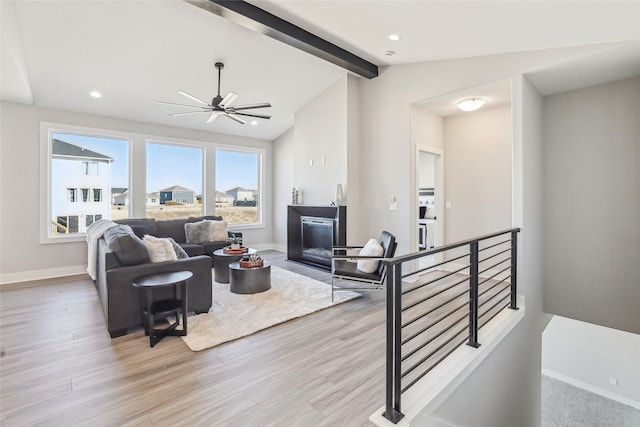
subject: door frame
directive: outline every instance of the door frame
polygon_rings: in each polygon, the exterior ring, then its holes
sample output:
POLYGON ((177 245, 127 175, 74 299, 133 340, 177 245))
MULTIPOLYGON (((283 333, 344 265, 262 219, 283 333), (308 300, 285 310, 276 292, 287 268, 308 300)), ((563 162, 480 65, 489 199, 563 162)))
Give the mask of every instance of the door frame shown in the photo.
POLYGON ((445 177, 444 170, 444 150, 440 148, 417 144, 415 146, 415 173, 412 192, 413 198, 411 213, 411 223, 416 225, 416 232, 411 239, 412 243, 412 251, 419 252, 418 232, 417 228, 419 216, 419 195, 420 157, 420 153, 423 152, 436 156, 435 163, 435 183, 434 187, 435 191, 436 223, 435 222, 436 234, 436 238, 434 241, 434 247, 440 246, 444 244, 444 203, 445 199, 444 194, 445 177))

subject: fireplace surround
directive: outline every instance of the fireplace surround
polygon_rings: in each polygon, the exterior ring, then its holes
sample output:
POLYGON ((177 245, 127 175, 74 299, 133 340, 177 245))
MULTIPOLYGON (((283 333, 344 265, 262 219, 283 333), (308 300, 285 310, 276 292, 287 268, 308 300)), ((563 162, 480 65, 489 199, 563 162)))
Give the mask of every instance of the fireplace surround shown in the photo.
POLYGON ((331 270, 331 262, 332 246, 346 246, 346 206, 326 206, 288 205, 287 226, 288 233, 287 242, 287 259, 326 270, 331 270))

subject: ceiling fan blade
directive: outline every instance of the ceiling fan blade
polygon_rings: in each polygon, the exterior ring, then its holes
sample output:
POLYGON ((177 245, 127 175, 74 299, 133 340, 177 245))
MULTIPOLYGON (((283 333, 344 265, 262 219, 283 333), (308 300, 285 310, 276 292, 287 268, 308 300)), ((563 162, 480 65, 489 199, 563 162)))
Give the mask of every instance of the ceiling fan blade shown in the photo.
POLYGON ((206 106, 208 106, 210 105, 206 102, 183 91, 177 91, 178 93, 191 99, 206 106))
POLYGON ((235 101, 235 100, 238 96, 238 94, 231 92, 229 92, 222 100, 218 105, 220 107, 224 108, 228 106, 235 101))
POLYGON ((240 115, 243 116, 253 117, 265 119, 270 119, 271 117, 272 116, 264 115, 255 114, 247 113, 235 112, 234 114, 240 115))
POLYGON ((271 107, 271 103, 259 103, 255 104, 250 104, 239 106, 233 107, 234 110, 240 110, 258 108, 264 108, 271 107))
POLYGON ((168 102, 160 101, 156 101, 156 103, 164 105, 178 106, 180 107, 199 108, 207 108, 205 107, 190 105, 183 104, 168 102))
POLYGON ((229 113, 225 112, 224 115, 242 124, 246 124, 247 122, 244 120, 231 113, 229 113))
POLYGON ((222 113, 218 111, 214 111, 207 120, 206 123, 210 123, 214 121, 218 116, 222 114, 222 113))
POLYGON ((168 114, 171 116, 177 116, 195 114, 202 113, 206 113, 209 111, 204 110, 200 111, 196 111, 184 112, 168 114))

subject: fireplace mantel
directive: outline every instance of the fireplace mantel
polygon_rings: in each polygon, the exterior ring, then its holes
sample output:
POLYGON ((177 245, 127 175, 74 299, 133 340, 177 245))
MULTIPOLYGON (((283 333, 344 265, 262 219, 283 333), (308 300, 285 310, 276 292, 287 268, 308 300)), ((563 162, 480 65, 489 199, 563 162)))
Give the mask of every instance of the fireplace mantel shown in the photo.
POLYGON ((303 255, 303 236, 302 217, 313 217, 333 220, 333 246, 342 246, 346 245, 346 206, 325 206, 303 205, 288 205, 287 244, 287 259, 327 270, 331 270, 331 260, 330 255, 325 259, 320 260, 316 259, 311 260, 303 255))

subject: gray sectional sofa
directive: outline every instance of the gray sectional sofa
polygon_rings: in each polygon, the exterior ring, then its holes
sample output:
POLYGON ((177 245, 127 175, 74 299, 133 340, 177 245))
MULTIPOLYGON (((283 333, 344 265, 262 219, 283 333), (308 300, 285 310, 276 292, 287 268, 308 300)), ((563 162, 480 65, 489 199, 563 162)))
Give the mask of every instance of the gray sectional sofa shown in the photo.
MULTIPOLYGON (((208 312, 212 303, 212 279, 213 251, 229 245, 227 240, 198 243, 186 243, 185 223, 201 221, 205 219, 222 220, 220 216, 205 216, 185 219, 165 220, 158 220, 146 218, 118 220, 117 223, 128 225, 135 235, 123 236, 124 232, 112 233, 107 232, 98 241, 96 271, 96 284, 103 309, 108 330, 112 338, 126 334, 130 328, 143 326, 142 303, 138 289, 131 285, 134 280, 142 276, 157 273, 185 270, 193 272, 193 276, 188 283, 188 310, 197 313, 208 312), (152 263, 146 256, 141 238, 147 234, 157 237, 171 237, 187 254, 188 258, 152 263)), ((161 291, 156 294, 160 298, 165 296, 161 291)), ((237 237, 242 238, 241 233, 232 233, 237 237)), ((128 227, 119 227, 127 231, 128 227)), ((163 291, 168 294, 169 289, 163 291)))

